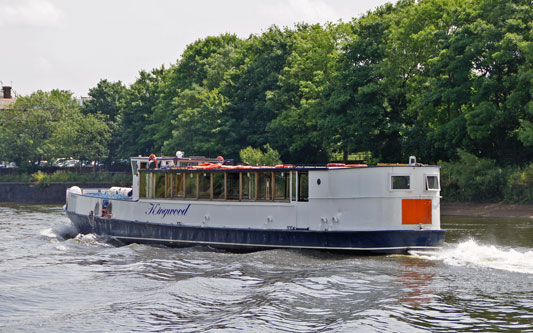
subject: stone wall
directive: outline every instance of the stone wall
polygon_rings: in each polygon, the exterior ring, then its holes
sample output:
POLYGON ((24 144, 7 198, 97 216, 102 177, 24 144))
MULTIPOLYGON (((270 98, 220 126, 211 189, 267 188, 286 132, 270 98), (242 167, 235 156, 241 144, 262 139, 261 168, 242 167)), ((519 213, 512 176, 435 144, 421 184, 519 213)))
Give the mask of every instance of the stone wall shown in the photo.
POLYGON ((76 185, 82 188, 108 188, 114 185, 107 183, 100 183, 79 185, 74 183, 56 183, 45 186, 40 186, 23 183, 0 183, 0 202, 16 202, 23 203, 46 204, 64 204, 66 199, 66 189, 76 185))

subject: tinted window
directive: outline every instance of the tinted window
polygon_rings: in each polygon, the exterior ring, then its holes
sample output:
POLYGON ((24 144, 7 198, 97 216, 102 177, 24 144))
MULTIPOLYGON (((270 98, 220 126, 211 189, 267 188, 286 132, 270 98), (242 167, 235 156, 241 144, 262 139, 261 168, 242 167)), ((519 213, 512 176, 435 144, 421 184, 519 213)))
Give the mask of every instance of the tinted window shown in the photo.
POLYGON ((226 178, 226 183, 227 195, 226 199, 231 200, 239 200, 239 173, 227 173, 226 178))
POLYGON ((296 201, 296 195, 297 191, 296 189, 297 177, 297 173, 293 171, 291 176, 292 180, 292 200, 295 201, 296 201))
POLYGON ((190 173, 185 176, 186 181, 186 190, 185 197, 188 198, 196 198, 197 196, 197 174, 195 173, 190 173))
POLYGON ((440 189, 439 185, 439 181, 438 176, 426 176, 426 189, 429 190, 438 190, 440 189))
POLYGON ((243 173, 242 176, 242 199, 249 200, 253 200, 255 197, 255 173, 251 173, 249 172, 247 173, 243 173))
POLYGON ((184 189, 184 175, 180 173, 178 173, 173 175, 173 181, 172 179, 173 185, 173 193, 174 197, 176 197, 183 198, 185 194, 184 189))
POLYGON ((213 198, 216 199, 225 199, 225 191, 224 180, 225 178, 223 173, 213 173, 213 198))
POLYGON ((392 176, 391 179, 391 187, 393 190, 398 189, 410 189, 410 176, 392 176))
POLYGON ((207 173, 200 173, 199 176, 199 198, 202 199, 209 199, 211 196, 211 175, 207 173))
POLYGON ((298 201, 308 201, 309 190, 308 177, 308 173, 306 172, 298 172, 298 191, 299 189, 298 197, 298 201))
POLYGON ((275 199, 278 200, 288 200, 289 198, 289 173, 287 172, 275 172, 275 199))
POLYGON ((270 173, 258 173, 258 185, 257 183, 258 189, 257 200, 272 200, 272 174, 270 173))
POLYGON ((167 198, 171 198, 172 196, 172 175, 170 174, 165 174, 165 197, 167 198))
POLYGON ((140 192, 139 196, 142 198, 148 197, 147 196, 147 180, 148 174, 144 173, 141 173, 140 176, 140 186, 139 190, 140 192))

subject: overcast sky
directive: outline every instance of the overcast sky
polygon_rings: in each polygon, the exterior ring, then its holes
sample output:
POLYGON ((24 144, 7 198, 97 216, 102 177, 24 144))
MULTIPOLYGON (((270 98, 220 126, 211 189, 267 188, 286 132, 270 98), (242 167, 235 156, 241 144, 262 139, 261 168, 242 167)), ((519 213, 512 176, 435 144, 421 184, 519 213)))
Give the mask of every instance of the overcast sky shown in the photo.
POLYGON ((76 96, 87 96, 89 89, 96 86, 100 78, 132 84, 139 71, 175 63, 187 45, 198 39, 227 32, 246 38, 251 34, 259 34, 272 25, 293 27, 296 22, 317 23, 347 21, 391 0, 203 0, 142 0, 0 0, 0 81, 5 85, 12 85, 17 94, 26 95, 37 90, 63 89, 72 91, 76 96))

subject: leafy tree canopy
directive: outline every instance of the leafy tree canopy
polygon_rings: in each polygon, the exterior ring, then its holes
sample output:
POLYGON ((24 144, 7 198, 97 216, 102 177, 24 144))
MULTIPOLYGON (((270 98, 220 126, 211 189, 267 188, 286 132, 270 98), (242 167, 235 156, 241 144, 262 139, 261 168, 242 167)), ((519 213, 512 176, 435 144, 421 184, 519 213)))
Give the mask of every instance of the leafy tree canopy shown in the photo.
POLYGON ((265 149, 265 152, 258 148, 253 148, 249 146, 245 148, 240 151, 240 157, 243 163, 247 163, 254 166, 261 166, 265 165, 269 166, 273 166, 281 164, 280 156, 278 152, 272 148, 267 144, 262 147, 265 149))
POLYGON ((59 91, 39 92, 20 99, 10 111, 1 114, 6 131, 0 134, 6 159, 10 149, 19 151, 19 161, 37 161, 55 154, 66 154, 69 147, 58 148, 59 137, 82 139, 81 131, 96 129, 100 136, 91 140, 102 147, 82 153, 82 143, 71 152, 89 157, 107 153, 107 161, 139 154, 160 153, 172 154, 177 150, 184 150, 193 155, 220 155, 236 159, 244 147, 261 147, 270 143, 284 161, 298 163, 323 163, 338 155, 345 160, 363 151, 374 161, 393 162, 404 161, 413 154, 423 162, 465 160, 467 154, 505 166, 528 166, 533 159, 533 9, 530 0, 503 1, 487 0, 401 0, 393 4, 387 4, 350 21, 322 25, 301 23, 291 28, 270 27, 263 32, 244 39, 228 33, 199 39, 188 46, 173 65, 140 72, 137 80, 129 86, 103 79, 89 93, 91 98, 79 108, 71 95, 59 91), (65 118, 68 113, 75 122, 83 120, 88 127, 70 125, 65 118))
POLYGON ((53 90, 49 92, 39 91, 25 97, 20 97, 9 109, 3 110, 0 114, 0 159, 16 162, 23 170, 31 169, 44 160, 50 161, 60 157, 70 157, 93 160, 103 158, 107 154, 106 145, 109 138, 109 128, 100 115, 85 115, 81 113, 78 101, 72 97, 72 93, 68 91, 53 90))

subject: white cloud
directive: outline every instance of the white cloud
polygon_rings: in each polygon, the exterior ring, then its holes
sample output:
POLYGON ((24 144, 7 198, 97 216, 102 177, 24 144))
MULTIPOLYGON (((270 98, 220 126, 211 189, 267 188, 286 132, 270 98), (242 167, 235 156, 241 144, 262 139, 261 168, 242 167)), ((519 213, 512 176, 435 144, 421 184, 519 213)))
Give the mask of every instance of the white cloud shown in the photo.
POLYGON ((175 63, 187 45, 198 39, 227 32, 234 33, 245 39, 251 34, 259 34, 272 25, 293 28, 295 23, 304 22, 312 24, 317 23, 336 22, 340 19, 346 22, 389 0, 273 0, 261 1, 239 0, 196 0, 192 1, 178 0, 92 0, 88 1, 58 0, 0 0, 0 30, 4 39, 3 44, 9 47, 9 52, 3 52, 0 64, 0 80, 11 83, 18 93, 27 94, 37 90, 66 89, 85 97, 89 88, 95 86, 100 79, 119 80, 128 84, 132 83, 139 71, 175 63))
POLYGON ((51 27, 59 25, 63 13, 52 3, 46 0, 22 0, 18 1, 0 0, 0 26, 31 27, 51 27))
POLYGON ((281 2, 277 1, 271 2, 264 2, 265 10, 269 16, 274 18, 275 21, 280 22, 291 22, 291 25, 298 22, 315 23, 324 23, 328 21, 334 22, 338 20, 340 16, 335 10, 324 1, 318 0, 291 0, 287 1, 283 0, 281 2))
POLYGON ((42 57, 38 57, 37 60, 34 65, 37 72, 38 71, 40 73, 48 74, 51 72, 53 67, 50 61, 46 58, 41 56, 42 57))
POLYGON ((310 0, 289 0, 289 9, 295 17, 303 18, 303 21, 308 22, 318 22, 333 21, 338 19, 339 15, 328 5, 324 1, 310 0))

